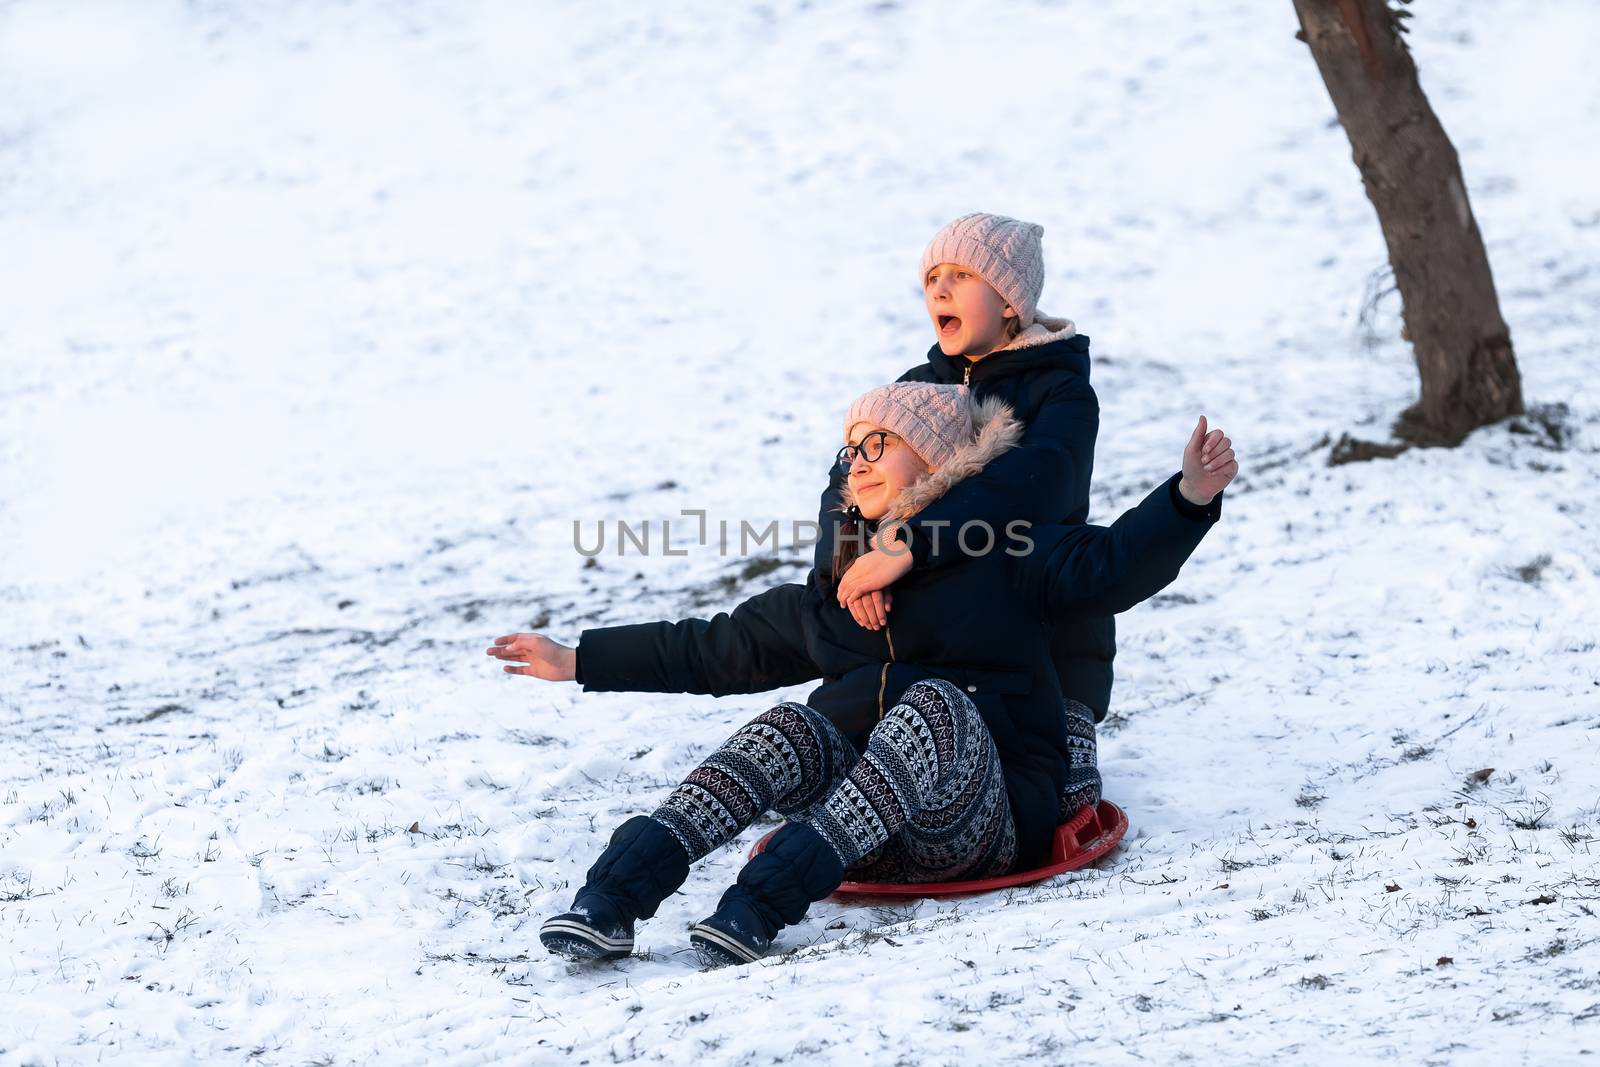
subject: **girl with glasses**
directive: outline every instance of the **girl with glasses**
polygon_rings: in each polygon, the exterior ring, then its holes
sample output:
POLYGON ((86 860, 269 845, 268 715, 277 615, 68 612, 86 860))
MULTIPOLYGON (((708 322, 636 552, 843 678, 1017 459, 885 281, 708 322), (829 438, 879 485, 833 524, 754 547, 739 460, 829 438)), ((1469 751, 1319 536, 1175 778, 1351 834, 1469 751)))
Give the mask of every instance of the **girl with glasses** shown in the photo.
MULTIPOLYGON (((739 729, 654 809, 617 827, 568 911, 545 922, 540 936, 547 949, 576 958, 616 958, 632 952, 635 928, 686 880, 690 865, 772 810, 788 820, 722 896, 714 912, 691 929, 689 941, 709 965, 760 959, 783 926, 797 922, 844 879, 921 882, 990 877, 1040 864, 1062 815, 1076 751, 1050 655, 1049 627, 1081 614, 1123 611, 1166 586, 1220 515, 1220 493, 1239 470, 1229 440, 1200 421, 1184 449, 1182 467, 1110 527, 971 523, 948 534, 965 541, 960 559, 934 572, 910 572, 895 588, 893 620, 876 630, 859 627, 831 584, 820 580, 776 586, 713 618, 586 629, 574 649, 537 634, 506 635, 487 651, 517 673, 552 681, 578 681, 588 691, 754 693, 821 679, 806 701, 778 703, 739 729)), ((910 552, 905 522, 1016 446, 1024 430, 1007 406, 953 385, 897 383, 858 397, 844 421, 845 507, 875 552, 910 552)))

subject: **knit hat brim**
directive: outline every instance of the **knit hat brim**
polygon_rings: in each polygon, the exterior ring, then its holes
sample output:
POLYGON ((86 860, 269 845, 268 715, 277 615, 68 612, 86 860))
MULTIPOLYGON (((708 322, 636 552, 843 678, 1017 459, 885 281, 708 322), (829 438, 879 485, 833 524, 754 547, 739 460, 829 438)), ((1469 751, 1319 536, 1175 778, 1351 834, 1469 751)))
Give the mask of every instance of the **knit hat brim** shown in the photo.
POLYGON ((959 218, 946 225, 932 239, 923 252, 919 285, 923 283, 931 269, 941 263, 952 263, 973 270, 1016 311, 1020 326, 1025 329, 1034 323, 1043 283, 1042 226, 998 215, 974 213, 959 218))
POLYGON ((874 424, 899 436, 924 463, 934 470, 944 465, 958 446, 972 437, 972 425, 968 401, 970 394, 966 386, 911 382, 898 382, 871 390, 859 397, 851 404, 844 421, 846 441, 852 440, 855 430, 863 423, 874 424))

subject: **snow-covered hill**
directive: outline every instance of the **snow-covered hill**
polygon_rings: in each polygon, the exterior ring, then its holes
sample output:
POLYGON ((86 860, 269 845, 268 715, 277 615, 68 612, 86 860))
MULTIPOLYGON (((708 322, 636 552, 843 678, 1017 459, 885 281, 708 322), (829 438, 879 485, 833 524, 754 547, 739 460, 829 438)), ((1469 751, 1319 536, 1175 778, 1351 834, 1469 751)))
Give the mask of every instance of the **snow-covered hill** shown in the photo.
POLYGON ((1416 4, 1412 40, 1426 88, 1459 150, 1534 414, 1475 434, 1462 448, 1329 468, 1329 443, 1345 431, 1376 437, 1416 391, 1378 229, 1289 3, 719 4, 71 4, 0 3, 0 790, 0 1063, 993 1062, 1565 1063, 1600 1054, 1600 615, 1600 397, 1591 384, 1600 307, 1600 15, 1580 1, 1416 4), (1102 413, 1093 516, 1106 521, 1173 466, 1198 411, 1230 430, 1245 466, 1220 527, 1170 594, 1125 616, 1102 770, 1134 829, 1107 861, 1034 889, 899 909, 822 904, 759 966, 701 974, 684 936, 738 869, 743 844, 713 856, 641 932, 641 954, 613 968, 571 968, 538 948, 537 921, 565 904, 612 823, 642 810, 765 699, 594 696, 502 676, 481 649, 498 633, 707 614, 798 573, 796 553, 580 556, 573 522, 774 521, 810 519, 845 403, 914 363, 932 340, 915 284, 916 256, 937 225, 970 209, 1014 214, 1046 225, 1045 308, 1092 336, 1102 413))

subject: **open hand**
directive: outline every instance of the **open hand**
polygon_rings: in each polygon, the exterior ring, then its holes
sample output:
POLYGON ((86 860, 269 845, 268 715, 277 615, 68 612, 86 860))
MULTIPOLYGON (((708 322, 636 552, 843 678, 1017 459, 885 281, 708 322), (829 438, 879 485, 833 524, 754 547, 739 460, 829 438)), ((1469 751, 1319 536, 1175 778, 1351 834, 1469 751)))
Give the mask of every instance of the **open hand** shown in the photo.
POLYGON ((1205 506, 1234 479, 1240 469, 1230 441, 1220 429, 1208 431, 1206 418, 1202 415, 1184 450, 1179 491, 1189 501, 1199 506, 1205 506))
POLYGON ((571 681, 575 679, 576 661, 576 650, 536 633, 519 633, 496 638, 492 647, 486 649, 486 654, 511 663, 526 664, 522 666, 508 665, 504 667, 505 672, 524 675, 550 681, 571 681))

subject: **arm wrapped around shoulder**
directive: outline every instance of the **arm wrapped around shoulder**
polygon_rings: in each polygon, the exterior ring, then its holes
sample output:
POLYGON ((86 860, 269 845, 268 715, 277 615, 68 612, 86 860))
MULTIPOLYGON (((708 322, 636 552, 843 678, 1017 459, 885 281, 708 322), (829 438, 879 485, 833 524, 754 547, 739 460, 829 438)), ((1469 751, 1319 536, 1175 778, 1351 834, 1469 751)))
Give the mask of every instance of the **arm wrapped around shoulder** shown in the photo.
POLYGON ((966 522, 979 521, 998 531, 1015 519, 1040 524, 1085 517, 1099 416, 1098 400, 1086 379, 1072 378, 1053 387, 1033 420, 1029 423, 1016 447, 988 461, 978 474, 959 482, 909 520, 912 561, 916 569, 941 567, 965 558, 968 553, 956 533, 966 522))
POLYGON ((712 619, 686 619, 590 629, 583 632, 578 647, 581 683, 586 691, 670 692, 715 695, 761 692, 821 677, 805 647, 801 622, 805 586, 791 584, 775 587, 712 619))
POLYGON ((1056 623, 1077 615, 1107 615, 1127 610, 1168 586, 1212 526, 1221 518, 1221 493, 1204 506, 1192 504, 1177 491, 1179 475, 1173 475, 1108 527, 1081 525, 1037 526, 1027 532, 1033 543, 1030 553, 1019 559, 1026 594, 1039 606, 1043 617, 1056 623))

